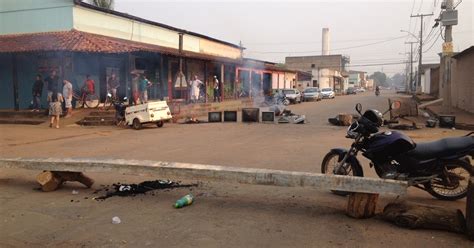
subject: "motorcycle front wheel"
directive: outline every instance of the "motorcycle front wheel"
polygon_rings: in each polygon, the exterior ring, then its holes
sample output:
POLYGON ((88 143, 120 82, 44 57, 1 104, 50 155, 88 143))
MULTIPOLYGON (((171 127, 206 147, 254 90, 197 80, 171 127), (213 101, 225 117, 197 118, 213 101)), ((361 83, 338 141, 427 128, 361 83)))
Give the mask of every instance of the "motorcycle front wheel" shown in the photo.
MULTIPOLYGON (((326 154, 321 165, 321 173, 331 175, 339 175, 356 176, 363 177, 363 172, 360 167, 355 164, 350 162, 351 161, 346 161, 344 168, 339 171, 335 172, 335 168, 338 162, 342 160, 343 156, 336 152, 332 151, 326 154)), ((333 193, 337 195, 345 196, 349 194, 349 192, 332 190, 333 193)))
POLYGON ((466 197, 468 188, 469 178, 474 175, 473 166, 472 168, 471 164, 463 160, 454 160, 456 161, 447 162, 445 165, 446 169, 445 176, 436 178, 425 184, 426 191, 436 198, 442 200, 449 200, 451 201, 461 199, 466 197))

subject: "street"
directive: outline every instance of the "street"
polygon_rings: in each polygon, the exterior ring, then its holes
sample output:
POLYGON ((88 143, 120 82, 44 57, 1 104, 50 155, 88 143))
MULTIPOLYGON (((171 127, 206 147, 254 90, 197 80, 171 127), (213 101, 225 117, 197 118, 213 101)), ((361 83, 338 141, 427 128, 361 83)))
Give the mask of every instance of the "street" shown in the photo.
MULTIPOLYGON (((77 184, 70 183, 58 191, 45 193, 35 190, 35 177, 38 172, 7 169, 0 173, 0 221, 2 226, 0 234, 0 246, 41 246, 106 247, 177 246, 220 247, 224 246, 325 247, 331 246, 352 247, 408 246, 473 247, 462 235, 438 231, 401 229, 380 219, 355 220, 344 215, 345 198, 312 189, 259 186, 231 185, 224 182, 203 182, 191 192, 197 196, 193 206, 178 210, 171 207, 175 200, 188 193, 189 189, 177 189, 132 197, 115 197, 102 201, 92 200, 96 188, 118 182, 136 183, 154 179, 146 175, 95 174, 89 175, 97 181, 92 189, 85 189, 77 184), (123 221, 118 225, 111 224, 111 218, 118 215, 123 221), (71 195, 72 189, 79 189, 79 195, 71 195)), ((162 129, 150 126, 138 131, 129 128, 68 126, 57 130, 48 128, 46 124, 36 126, 16 125, 0 125, 0 157, 29 157, 116 158, 166 161, 311 172, 320 172, 320 164, 325 154, 333 147, 349 147, 352 141, 345 138, 346 127, 331 126, 326 119, 341 113, 353 113, 355 104, 360 102, 364 109, 375 108, 383 112, 388 108, 387 98, 395 94, 385 91, 378 98, 371 92, 288 106, 294 113, 306 115, 308 123, 303 125, 279 124, 212 123, 187 125, 166 123, 162 129)), ((407 200, 465 210, 465 200, 446 202, 436 200, 426 193, 416 189, 410 189, 407 200)), ((416 142, 450 136, 463 135, 464 131, 441 129, 421 130, 407 132, 416 142)), ((360 157, 366 176, 376 176, 367 161, 360 157)), ((379 213, 392 197, 381 196, 378 207, 379 213)))

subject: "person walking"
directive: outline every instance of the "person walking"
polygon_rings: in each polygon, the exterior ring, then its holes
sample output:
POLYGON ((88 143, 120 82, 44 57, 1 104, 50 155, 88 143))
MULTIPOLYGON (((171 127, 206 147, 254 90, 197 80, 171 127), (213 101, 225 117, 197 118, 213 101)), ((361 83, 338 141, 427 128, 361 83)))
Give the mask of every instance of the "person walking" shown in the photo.
POLYGON ((140 102, 141 101, 142 104, 148 102, 148 91, 147 91, 149 86, 151 85, 150 81, 146 78, 146 76, 142 74, 140 77, 139 82, 140 102))
POLYGON ((60 116, 62 113, 62 95, 57 93, 58 92, 53 92, 51 96, 51 100, 49 104, 49 109, 50 123, 49 127, 52 128, 55 124, 55 128, 59 129, 59 122, 60 116), (55 123, 56 120, 56 125, 55 123))
POLYGON ((63 80, 63 94, 62 94, 64 98, 65 106, 67 112, 66 113, 65 118, 69 118, 72 117, 72 104, 73 92, 73 88, 72 84, 68 81, 67 80, 63 80))
POLYGON ((47 101, 50 102, 51 102, 51 98, 53 93, 58 91, 58 88, 59 78, 56 70, 52 70, 50 74, 45 80, 45 81, 47 84, 47 101))
POLYGON ((40 112, 41 98, 43 87, 44 81, 43 83, 42 77, 40 74, 36 74, 36 79, 33 85, 32 90, 33 102, 33 106, 32 111, 36 112, 40 112))
POLYGON ((213 92, 214 94, 214 102, 220 102, 220 90, 219 79, 218 81, 216 74, 214 77, 214 88, 213 86, 214 92, 213 92))

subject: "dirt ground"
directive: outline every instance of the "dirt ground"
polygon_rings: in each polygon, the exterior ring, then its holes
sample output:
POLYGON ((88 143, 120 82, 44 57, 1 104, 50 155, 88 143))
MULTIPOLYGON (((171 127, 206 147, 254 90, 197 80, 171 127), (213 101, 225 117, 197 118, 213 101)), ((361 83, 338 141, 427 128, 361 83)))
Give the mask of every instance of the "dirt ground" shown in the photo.
MULTIPOLYGON (((378 247, 382 246, 421 247, 474 247, 474 243, 469 241, 462 235, 430 230, 408 230, 399 228, 376 217, 365 220, 355 220, 344 215, 346 199, 318 189, 306 188, 292 188, 227 184, 223 182, 200 182, 198 187, 156 191, 133 197, 113 197, 103 201, 93 200, 95 190, 114 183, 136 183, 146 180, 160 179, 145 175, 89 174, 97 181, 91 190, 74 183, 68 183, 58 191, 46 193, 36 190, 35 177, 39 172, 13 169, 1 169, 0 174, 0 247, 140 247, 145 246, 192 247, 260 247, 264 246, 283 247, 378 247), (177 199, 190 192, 197 197, 192 206, 177 210, 171 207, 177 199), (117 215, 123 223, 115 225, 110 222, 117 215), (70 194, 74 188, 79 194, 70 194)), ((46 124, 36 126, 0 125, 0 157, 82 157, 144 159, 300 171, 319 172, 322 158, 331 147, 349 147, 351 141, 344 138, 346 128, 327 125, 327 118, 341 112, 353 112, 354 103, 361 102, 364 106, 384 110, 387 106, 387 93, 378 98, 368 93, 362 95, 338 97, 334 99, 291 106, 292 111, 307 115, 309 123, 304 125, 251 124, 235 123, 186 125, 166 124, 164 128, 149 127, 139 131, 109 127, 91 127, 67 126, 57 130, 48 128, 46 124)), ((465 200, 445 202, 434 199, 426 193, 416 189, 409 189, 407 200, 465 210, 465 200)), ((465 131, 440 129, 423 129, 407 133, 418 142, 443 137, 464 135, 465 131)), ((394 196, 381 196, 378 207, 379 213, 385 204, 394 199, 394 196)), ((361 158, 366 176, 375 176, 367 161, 361 158)))

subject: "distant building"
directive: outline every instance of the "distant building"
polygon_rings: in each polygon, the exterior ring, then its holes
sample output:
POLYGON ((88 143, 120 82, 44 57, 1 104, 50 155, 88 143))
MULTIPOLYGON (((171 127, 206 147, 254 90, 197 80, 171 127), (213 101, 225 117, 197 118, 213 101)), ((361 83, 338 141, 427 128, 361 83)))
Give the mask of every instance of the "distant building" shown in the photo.
POLYGON ((309 56, 287 57, 285 59, 285 65, 290 69, 298 70, 308 72, 312 74, 312 86, 322 88, 331 88, 338 93, 344 92, 344 79, 341 73, 345 70, 345 66, 348 62, 348 58, 342 55, 321 55, 319 56, 309 56))
POLYGON ((421 89, 424 94, 438 95, 439 87, 439 73, 440 73, 439 69, 440 65, 438 64, 423 64, 422 66, 421 85, 421 89))
POLYGON ((457 54, 452 57, 451 86, 451 105, 458 108, 465 110, 471 113, 474 113, 474 72, 473 68, 474 62, 474 46, 473 46, 457 54))
POLYGON ((362 87, 367 88, 367 72, 359 71, 351 71, 353 70, 349 71, 349 87, 362 87))

